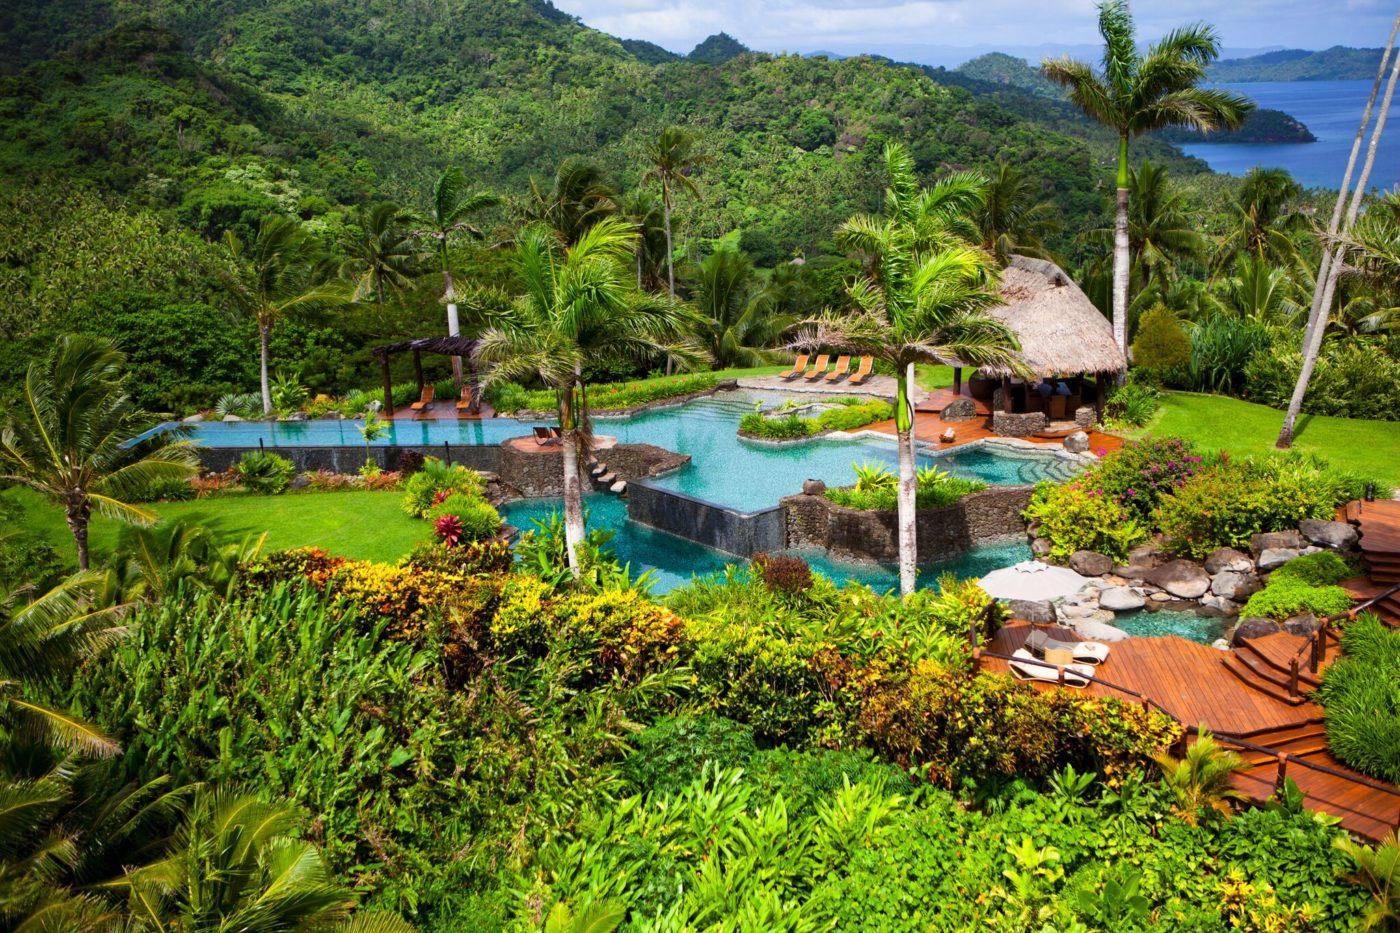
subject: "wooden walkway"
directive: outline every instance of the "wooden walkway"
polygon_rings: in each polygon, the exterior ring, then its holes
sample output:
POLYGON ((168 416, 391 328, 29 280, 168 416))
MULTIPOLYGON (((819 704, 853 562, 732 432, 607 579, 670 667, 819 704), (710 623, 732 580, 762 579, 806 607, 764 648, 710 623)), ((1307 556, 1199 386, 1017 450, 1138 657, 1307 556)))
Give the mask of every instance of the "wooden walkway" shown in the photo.
MULTIPOLYGON (((1309 808, 1336 815, 1350 833, 1375 841, 1400 823, 1400 788, 1393 793, 1367 786, 1365 777, 1341 765, 1327 752, 1322 708, 1306 700, 1292 705, 1248 685, 1226 666, 1239 652, 1225 652, 1174 636, 1133 638, 1113 645, 1108 661, 1097 670, 1104 681, 1151 699, 1183 724, 1208 728, 1226 741, 1239 738, 1268 752, 1238 748, 1252 767, 1238 776, 1235 784, 1257 803, 1272 797, 1280 779, 1280 755, 1284 774, 1298 785, 1309 808), (1320 765, 1348 776, 1333 775, 1307 767, 1304 762, 1320 765)), ((1002 628, 985 648, 992 653, 1009 655, 1023 645, 1031 626, 1014 621, 1002 628)), ((1286 634, 1255 649, 1260 657, 1285 657, 1305 640, 1286 634)), ((1084 688, 1087 693, 1141 702, 1120 690, 1095 682, 1084 688)), ((983 670, 1009 673, 1007 661, 989 657, 981 660, 983 670)), ((1050 627, 1050 633, 1067 640, 1077 640, 1069 631, 1050 627)), ((1053 684, 1035 683, 1036 689, 1061 689, 1053 684)))

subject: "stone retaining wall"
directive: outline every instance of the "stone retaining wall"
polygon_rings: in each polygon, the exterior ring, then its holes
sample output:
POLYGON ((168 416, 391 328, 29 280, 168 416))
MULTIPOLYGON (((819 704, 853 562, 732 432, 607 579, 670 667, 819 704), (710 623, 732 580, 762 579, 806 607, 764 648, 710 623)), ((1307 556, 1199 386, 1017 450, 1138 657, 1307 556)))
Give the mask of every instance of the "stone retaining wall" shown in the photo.
POLYGON ((1048 425, 1048 417, 1044 412, 1012 413, 999 410, 993 412, 992 429, 995 434, 1006 437, 1028 437, 1044 431, 1048 425))
MULTIPOLYGON (((327 446, 209 447, 198 450, 203 471, 221 472, 230 468, 247 452, 264 449, 290 460, 298 472, 323 470, 346 474, 358 472, 368 457, 363 445, 327 446)), ((495 446, 465 445, 448 446, 438 445, 396 445, 392 446, 370 446, 368 456, 384 470, 396 469, 401 452, 414 452, 439 458, 483 472, 498 472, 500 464, 500 448, 495 446)))
MULTIPOLYGON (((788 548, 821 548, 838 559, 890 563, 898 561, 898 526, 895 512, 868 511, 845 508, 820 495, 804 495, 783 498, 788 548)), ((953 505, 939 509, 919 511, 917 519, 917 552, 922 562, 958 555, 978 546, 1025 534, 1026 524, 1021 515, 1029 503, 1034 486, 1003 486, 972 493, 953 505)))
POLYGON ((686 465, 691 459, 690 455, 677 453, 658 446, 647 444, 620 444, 611 448, 597 451, 595 457, 621 479, 628 481, 665 474, 686 465))

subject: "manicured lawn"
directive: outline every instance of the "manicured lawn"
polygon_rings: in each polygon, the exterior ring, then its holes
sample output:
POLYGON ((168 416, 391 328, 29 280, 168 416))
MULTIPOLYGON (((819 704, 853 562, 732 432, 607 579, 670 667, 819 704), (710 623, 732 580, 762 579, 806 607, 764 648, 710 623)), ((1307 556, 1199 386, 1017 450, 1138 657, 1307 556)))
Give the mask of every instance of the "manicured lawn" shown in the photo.
MULTIPOLYGON (((231 495, 203 500, 155 504, 151 507, 165 520, 187 516, 236 541, 248 534, 268 533, 266 548, 274 550, 305 546, 319 546, 332 553, 355 558, 392 562, 406 555, 414 545, 432 536, 428 522, 411 518, 400 509, 401 493, 394 491, 349 491, 318 493, 290 493, 277 496, 231 495)), ((45 535, 68 560, 74 560, 73 542, 61 513, 29 491, 17 489, 3 495, 22 504, 21 525, 45 535)), ((119 530, 118 523, 98 517, 94 521, 90 537, 94 553, 100 557, 114 547, 119 530)))
MULTIPOLYGON (((1154 434, 1184 436, 1209 450, 1227 450, 1233 454, 1248 455, 1272 451, 1284 414, 1269 407, 1223 396, 1173 392, 1165 398, 1161 410, 1147 430, 1154 434)), ((1400 423, 1346 419, 1321 416, 1304 415, 1300 418, 1294 445, 1295 449, 1317 453, 1334 466, 1366 475, 1400 487, 1400 423)))

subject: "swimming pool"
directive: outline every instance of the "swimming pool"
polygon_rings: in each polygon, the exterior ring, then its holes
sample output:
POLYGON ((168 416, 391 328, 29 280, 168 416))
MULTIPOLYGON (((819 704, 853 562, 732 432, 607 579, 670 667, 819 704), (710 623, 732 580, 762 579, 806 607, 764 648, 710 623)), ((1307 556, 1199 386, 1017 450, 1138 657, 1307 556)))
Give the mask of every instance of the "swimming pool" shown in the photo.
MULTIPOLYGON (((654 592, 666 593, 698 577, 722 572, 728 565, 747 561, 627 519, 626 503, 614 496, 595 494, 585 497, 588 527, 609 529, 615 536, 609 545, 621 562, 630 565, 634 576, 645 570, 651 570, 655 578, 654 592)), ((921 567, 919 582, 921 587, 934 586, 940 574, 949 570, 961 577, 979 578, 995 568, 1012 565, 1031 556, 1029 547, 1020 542, 1003 546, 979 548, 957 558, 921 567)), ((881 592, 898 588, 898 576, 895 568, 833 561, 822 552, 793 551, 807 560, 814 570, 838 582, 853 580, 881 592)), ((500 512, 508 523, 524 531, 533 529, 535 519, 543 520, 563 510, 560 499, 524 499, 502 505, 500 512)))
POLYGON ((1222 616, 1206 615, 1187 610, 1142 610, 1119 613, 1112 624, 1135 637, 1155 637, 1174 635, 1202 644, 1209 645, 1222 638, 1230 628, 1230 620, 1222 616))
MULTIPOLYGON (((595 416, 595 433, 616 436, 620 443, 648 443, 691 456, 691 462, 676 472, 652 480, 654 485, 747 513, 776 505, 780 498, 797 493, 805 479, 817 479, 834 486, 854 482, 853 465, 868 461, 897 468, 897 453, 892 438, 823 438, 783 445, 755 442, 737 436, 738 419, 758 405, 771 405, 793 397, 791 393, 736 390, 626 417, 595 416)), ((1082 468, 1076 461, 1057 456, 1054 452, 983 446, 918 457, 921 466, 935 464, 956 474, 998 486, 1066 479, 1082 468)), ((318 420, 302 422, 213 422, 188 425, 194 442, 211 447, 275 447, 358 446, 364 443, 355 421, 318 420)), ((505 417, 475 421, 394 421, 375 446, 493 445, 528 432, 533 424, 505 417)))

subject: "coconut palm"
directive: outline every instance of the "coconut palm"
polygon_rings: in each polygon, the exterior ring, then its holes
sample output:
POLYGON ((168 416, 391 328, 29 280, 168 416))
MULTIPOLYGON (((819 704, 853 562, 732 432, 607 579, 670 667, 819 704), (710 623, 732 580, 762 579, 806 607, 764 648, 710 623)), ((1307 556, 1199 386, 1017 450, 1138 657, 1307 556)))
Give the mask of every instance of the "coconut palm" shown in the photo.
POLYGON ((1354 869, 1348 877, 1352 882, 1365 888, 1372 899, 1360 916, 1357 930, 1400 931, 1400 843, 1395 830, 1391 830, 1374 847, 1358 844, 1344 834, 1334 841, 1334 847, 1347 855, 1354 869))
POLYGON ((633 288, 629 269, 635 237, 628 224, 619 218, 605 218, 590 226, 573 246, 563 247, 550 228, 537 225, 525 230, 517 237, 516 264, 520 291, 510 317, 482 333, 476 352, 478 362, 487 368, 486 384, 512 379, 538 379, 555 391, 561 435, 566 545, 571 571, 579 577, 578 548, 584 537, 579 456, 591 443, 583 366, 611 361, 643 362, 662 352, 692 360, 701 355, 678 338, 692 320, 679 305, 640 294, 633 288))
POLYGON ((1045 238, 1059 231, 1059 224, 1054 218, 1054 205, 1042 197, 1041 185, 1003 158, 999 160, 985 187, 985 201, 979 216, 982 247, 994 254, 1003 267, 1014 253, 1054 261, 1054 256, 1045 244, 1045 238))
POLYGON ((1116 340, 1126 355, 1130 268, 1129 221, 1130 184, 1129 145, 1135 136, 1177 125, 1208 132, 1220 127, 1237 128, 1255 106, 1243 96, 1198 86, 1205 80, 1207 65, 1219 56, 1219 41, 1214 28, 1200 24, 1175 29, 1140 54, 1127 0, 1107 0, 1099 4, 1099 30, 1104 42, 1102 71, 1096 71, 1092 65, 1065 57, 1042 62, 1044 76, 1068 89, 1070 100, 1089 117, 1113 130, 1119 138, 1113 245, 1113 321, 1116 340))
MULTIPOLYGON (((483 231, 472 223, 472 216, 500 203, 500 199, 492 194, 468 190, 464 172, 458 166, 450 166, 439 175, 434 184, 429 212, 421 221, 420 234, 434 240, 434 249, 443 277, 443 299, 447 309, 447 333, 456 337, 460 332, 457 298, 451 264, 452 240, 459 235, 478 240, 485 238, 483 231)), ((453 356, 452 363, 454 381, 460 391, 462 384, 462 357, 453 356)), ((472 403, 474 411, 479 402, 474 393, 472 403)))
POLYGON ((716 367, 757 366, 766 362, 762 350, 774 346, 784 333, 797 323, 797 319, 781 310, 782 293, 759 287, 752 263, 737 249, 726 247, 716 250, 696 267, 688 282, 691 300, 699 316, 694 328, 696 336, 707 349, 716 367))
POLYGON ((660 202, 651 192, 639 188, 630 192, 619 201, 619 215, 632 224, 637 235, 634 256, 636 282, 638 290, 659 291, 665 281, 666 259, 666 242, 664 216, 660 202))
POLYGON ((1249 171, 1226 205, 1231 224, 1215 255, 1215 267, 1224 269, 1238 255, 1247 254, 1278 264, 1294 264, 1301 258, 1295 236, 1309 227, 1307 216, 1294 208, 1304 190, 1285 169, 1255 168, 1249 171))
MULTIPOLYGON (((1129 173, 1128 237, 1132 261, 1130 277, 1134 295, 1175 281, 1180 262, 1202 258, 1208 245, 1182 192, 1171 184, 1165 167, 1151 162, 1145 162, 1129 173)), ((1114 228, 1097 228, 1085 232, 1080 239, 1088 244, 1112 246, 1116 234, 1114 228)))
MULTIPOLYGON (((854 231, 861 246, 873 259, 875 269, 850 283, 847 290, 857 310, 853 315, 827 314, 815 320, 801 343, 874 356, 890 365, 897 377, 896 422, 900 469, 898 509, 901 592, 906 596, 914 591, 917 565, 915 522, 916 477, 911 398, 914 363, 952 359, 971 366, 991 365, 1025 369, 1017 354, 1020 347, 1013 332, 985 311, 1000 299, 988 286, 995 282, 996 270, 989 255, 976 247, 956 244, 943 248, 918 249, 921 233, 910 225, 886 222, 876 240, 865 223, 854 231)), ((848 244, 851 236, 844 225, 837 239, 848 244)))
POLYGON ((106 756, 118 752, 118 745, 95 727, 64 711, 38 702, 25 693, 24 684, 58 679, 126 634, 121 622, 126 606, 118 605, 95 606, 95 598, 103 582, 102 574, 88 572, 69 577, 47 592, 36 594, 28 585, 0 589, 0 725, 8 736, 25 730, 46 744, 91 755, 106 756))
POLYGON ((152 421, 126 393, 122 368, 127 357, 104 339, 88 335, 62 336, 48 358, 30 365, 18 401, 0 433, 0 483, 15 483, 31 489, 62 509, 76 545, 78 569, 89 569, 88 530, 92 511, 132 524, 152 524, 156 514, 132 501, 155 481, 189 478, 198 466, 194 448, 186 441, 167 441, 164 433, 139 443, 131 443, 152 421))
POLYGON ((269 380, 269 344, 272 329, 283 316, 297 310, 344 301, 349 298, 344 289, 326 283, 325 268, 315 243, 295 220, 279 216, 265 218, 252 242, 246 244, 231 230, 225 232, 223 240, 230 263, 220 275, 237 309, 257 323, 260 349, 260 382, 264 415, 273 411, 269 380))
POLYGON ((547 225, 566 248, 573 245, 596 223, 615 214, 618 209, 618 192, 606 181, 601 168, 578 158, 569 158, 559 165, 549 190, 543 189, 535 178, 530 179, 530 194, 517 209, 524 226, 547 225))
POLYGON ((403 208, 391 202, 381 202, 368 207, 362 205, 357 210, 351 236, 344 243, 346 258, 340 266, 340 275, 353 283, 353 299, 360 302, 372 296, 382 313, 386 292, 399 295, 410 289, 420 272, 421 254, 409 225, 412 216, 403 208))
POLYGON ((677 193, 685 192, 695 197, 700 196, 698 187, 690 176, 695 169, 711 161, 709 156, 696 152, 697 135, 682 127, 669 126, 647 144, 646 151, 650 165, 643 182, 654 181, 660 185, 666 248, 666 260, 668 293, 673 299, 676 295, 672 225, 672 214, 677 193))
POLYGON ((1305 297, 1298 282, 1284 270, 1257 256, 1245 252, 1237 260, 1232 275, 1216 282, 1213 287, 1215 300, 1220 308, 1233 316, 1245 319, 1257 325, 1284 327, 1296 326, 1307 311, 1301 302, 1305 297))
POLYGON ((1246 795, 1233 786, 1232 779, 1235 774, 1248 768, 1248 764, 1237 754, 1221 747, 1207 729, 1201 729, 1195 742, 1190 745, 1184 758, 1177 759, 1165 754, 1154 757, 1162 772, 1164 783, 1176 798, 1176 813, 1188 824, 1196 825, 1203 816, 1228 816, 1233 801, 1246 799, 1246 795))

